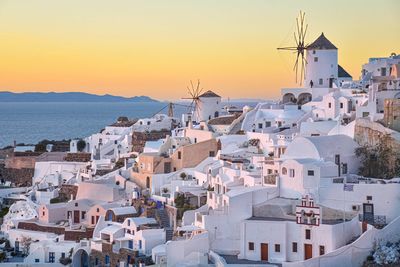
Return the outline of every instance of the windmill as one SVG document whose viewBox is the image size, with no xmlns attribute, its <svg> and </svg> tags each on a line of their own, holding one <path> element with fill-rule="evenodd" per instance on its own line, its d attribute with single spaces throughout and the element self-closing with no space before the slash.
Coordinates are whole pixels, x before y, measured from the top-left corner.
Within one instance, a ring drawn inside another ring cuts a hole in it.
<svg viewBox="0 0 400 267">
<path fill-rule="evenodd" d="M 294 33 L 295 46 L 283 47 L 276 48 L 279 50 L 283 50 L 292 51 L 297 54 L 295 63 L 293 69 L 296 75 L 296 84 L 298 81 L 298 77 L 299 69 L 300 67 L 300 85 L 302 85 L 302 81 L 305 76 L 305 67 L 307 63 L 305 56 L 306 51 L 308 46 L 305 42 L 305 37 L 307 32 L 308 24 L 305 24 L 305 12 L 300 11 L 299 17 L 296 18 L 296 30 Z"/>
<path fill-rule="evenodd" d="M 196 85 L 195 86 L 191 80 L 190 82 L 190 86 L 187 86 L 187 89 L 190 97 L 181 98 L 184 99 L 188 99 L 192 100 L 189 106 L 189 110 L 193 112 L 193 116 L 194 114 L 198 120 L 200 116 L 200 112 L 201 108 L 200 105 L 201 101 L 199 96 L 202 94 L 203 90 L 200 85 L 200 80 L 198 80 Z"/>
</svg>

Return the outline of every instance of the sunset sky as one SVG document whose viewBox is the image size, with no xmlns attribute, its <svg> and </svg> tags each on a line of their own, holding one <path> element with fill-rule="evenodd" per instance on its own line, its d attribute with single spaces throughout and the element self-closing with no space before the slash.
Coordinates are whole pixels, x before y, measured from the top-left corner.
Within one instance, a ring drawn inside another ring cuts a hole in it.
<svg viewBox="0 0 400 267">
<path fill-rule="evenodd" d="M 0 0 L 0 91 L 22 92 L 27 91 L 81 91 L 99 94 L 110 94 L 127 96 L 146 95 L 159 99 L 176 99 L 186 96 L 186 87 L 191 79 L 201 79 L 204 88 L 213 90 L 224 97 L 237 98 L 277 98 L 280 88 L 295 86 L 292 69 L 293 57 L 290 53 L 276 51 L 277 46 L 292 44 L 295 20 L 300 10 L 305 11 L 309 30 L 307 40 L 311 43 L 322 31 L 339 49 L 339 63 L 355 77 L 359 77 L 361 64 L 367 62 L 369 57 L 389 56 L 391 52 L 400 53 L 400 0 L 340 0 L 333 1 L 311 0 L 179 0 L 114 0 L 37 0 L 33 1 L 15 0 Z"/>
</svg>

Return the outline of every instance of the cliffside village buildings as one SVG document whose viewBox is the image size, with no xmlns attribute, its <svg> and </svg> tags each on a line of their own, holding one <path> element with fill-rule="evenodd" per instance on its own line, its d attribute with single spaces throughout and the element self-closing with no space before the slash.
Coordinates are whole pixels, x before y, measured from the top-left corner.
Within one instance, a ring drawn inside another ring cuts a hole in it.
<svg viewBox="0 0 400 267">
<path fill-rule="evenodd" d="M 241 109 L 224 109 L 219 95 L 210 90 L 199 96 L 201 107 L 179 119 L 160 114 L 148 119 L 133 121 L 122 119 L 98 133 L 83 139 L 85 144 L 73 139 L 68 152 L 47 152 L 40 155 L 22 155 L 16 152 L 5 161 L 15 168 L 25 165 L 33 166 L 31 187 L 0 190 L 3 204 L 11 203 L 9 212 L 5 215 L 1 229 L 14 256 L 24 255 L 23 266 L 71 264 L 75 266 L 135 266 L 139 264 L 166 266 L 228 265 L 232 263 L 290 266 L 360 266 L 373 249 L 375 241 L 398 241 L 400 237 L 400 180 L 381 177 L 364 177 L 358 174 L 363 161 L 356 154 L 356 148 L 367 145 L 386 145 L 400 151 L 400 57 L 394 54 L 386 58 L 371 58 L 363 65 L 360 80 L 354 80 L 338 63 L 338 48 L 322 34 L 306 50 L 307 63 L 304 87 L 281 89 L 281 99 L 276 102 L 259 103 L 253 108 L 246 106 Z"/>
</svg>

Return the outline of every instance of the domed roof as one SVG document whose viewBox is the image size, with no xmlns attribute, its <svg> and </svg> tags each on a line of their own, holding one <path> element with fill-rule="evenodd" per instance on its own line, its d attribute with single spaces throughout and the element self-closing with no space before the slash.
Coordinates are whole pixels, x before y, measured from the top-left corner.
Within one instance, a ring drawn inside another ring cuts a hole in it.
<svg viewBox="0 0 400 267">
<path fill-rule="evenodd" d="M 326 50 L 332 50 L 336 49 L 337 51 L 337 47 L 330 42 L 325 36 L 324 33 L 321 33 L 321 34 L 314 42 L 307 46 L 307 49 Z"/>
</svg>

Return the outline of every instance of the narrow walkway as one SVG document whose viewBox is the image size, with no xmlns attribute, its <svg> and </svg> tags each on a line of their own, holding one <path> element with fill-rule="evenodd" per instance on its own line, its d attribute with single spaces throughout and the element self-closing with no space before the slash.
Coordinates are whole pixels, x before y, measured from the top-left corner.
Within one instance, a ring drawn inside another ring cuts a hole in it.
<svg viewBox="0 0 400 267">
<path fill-rule="evenodd" d="M 220 256 L 224 258 L 228 265 L 234 264 L 237 265 L 235 264 L 241 265 L 239 264 L 244 264 L 247 266 L 258 266 L 260 265 L 265 266 L 275 267 L 279 267 L 283 266 L 281 264 L 271 263 L 270 263 L 266 261 L 254 261 L 243 259 L 238 259 L 237 256 L 229 255 L 221 255 L 220 253 Z"/>
</svg>

